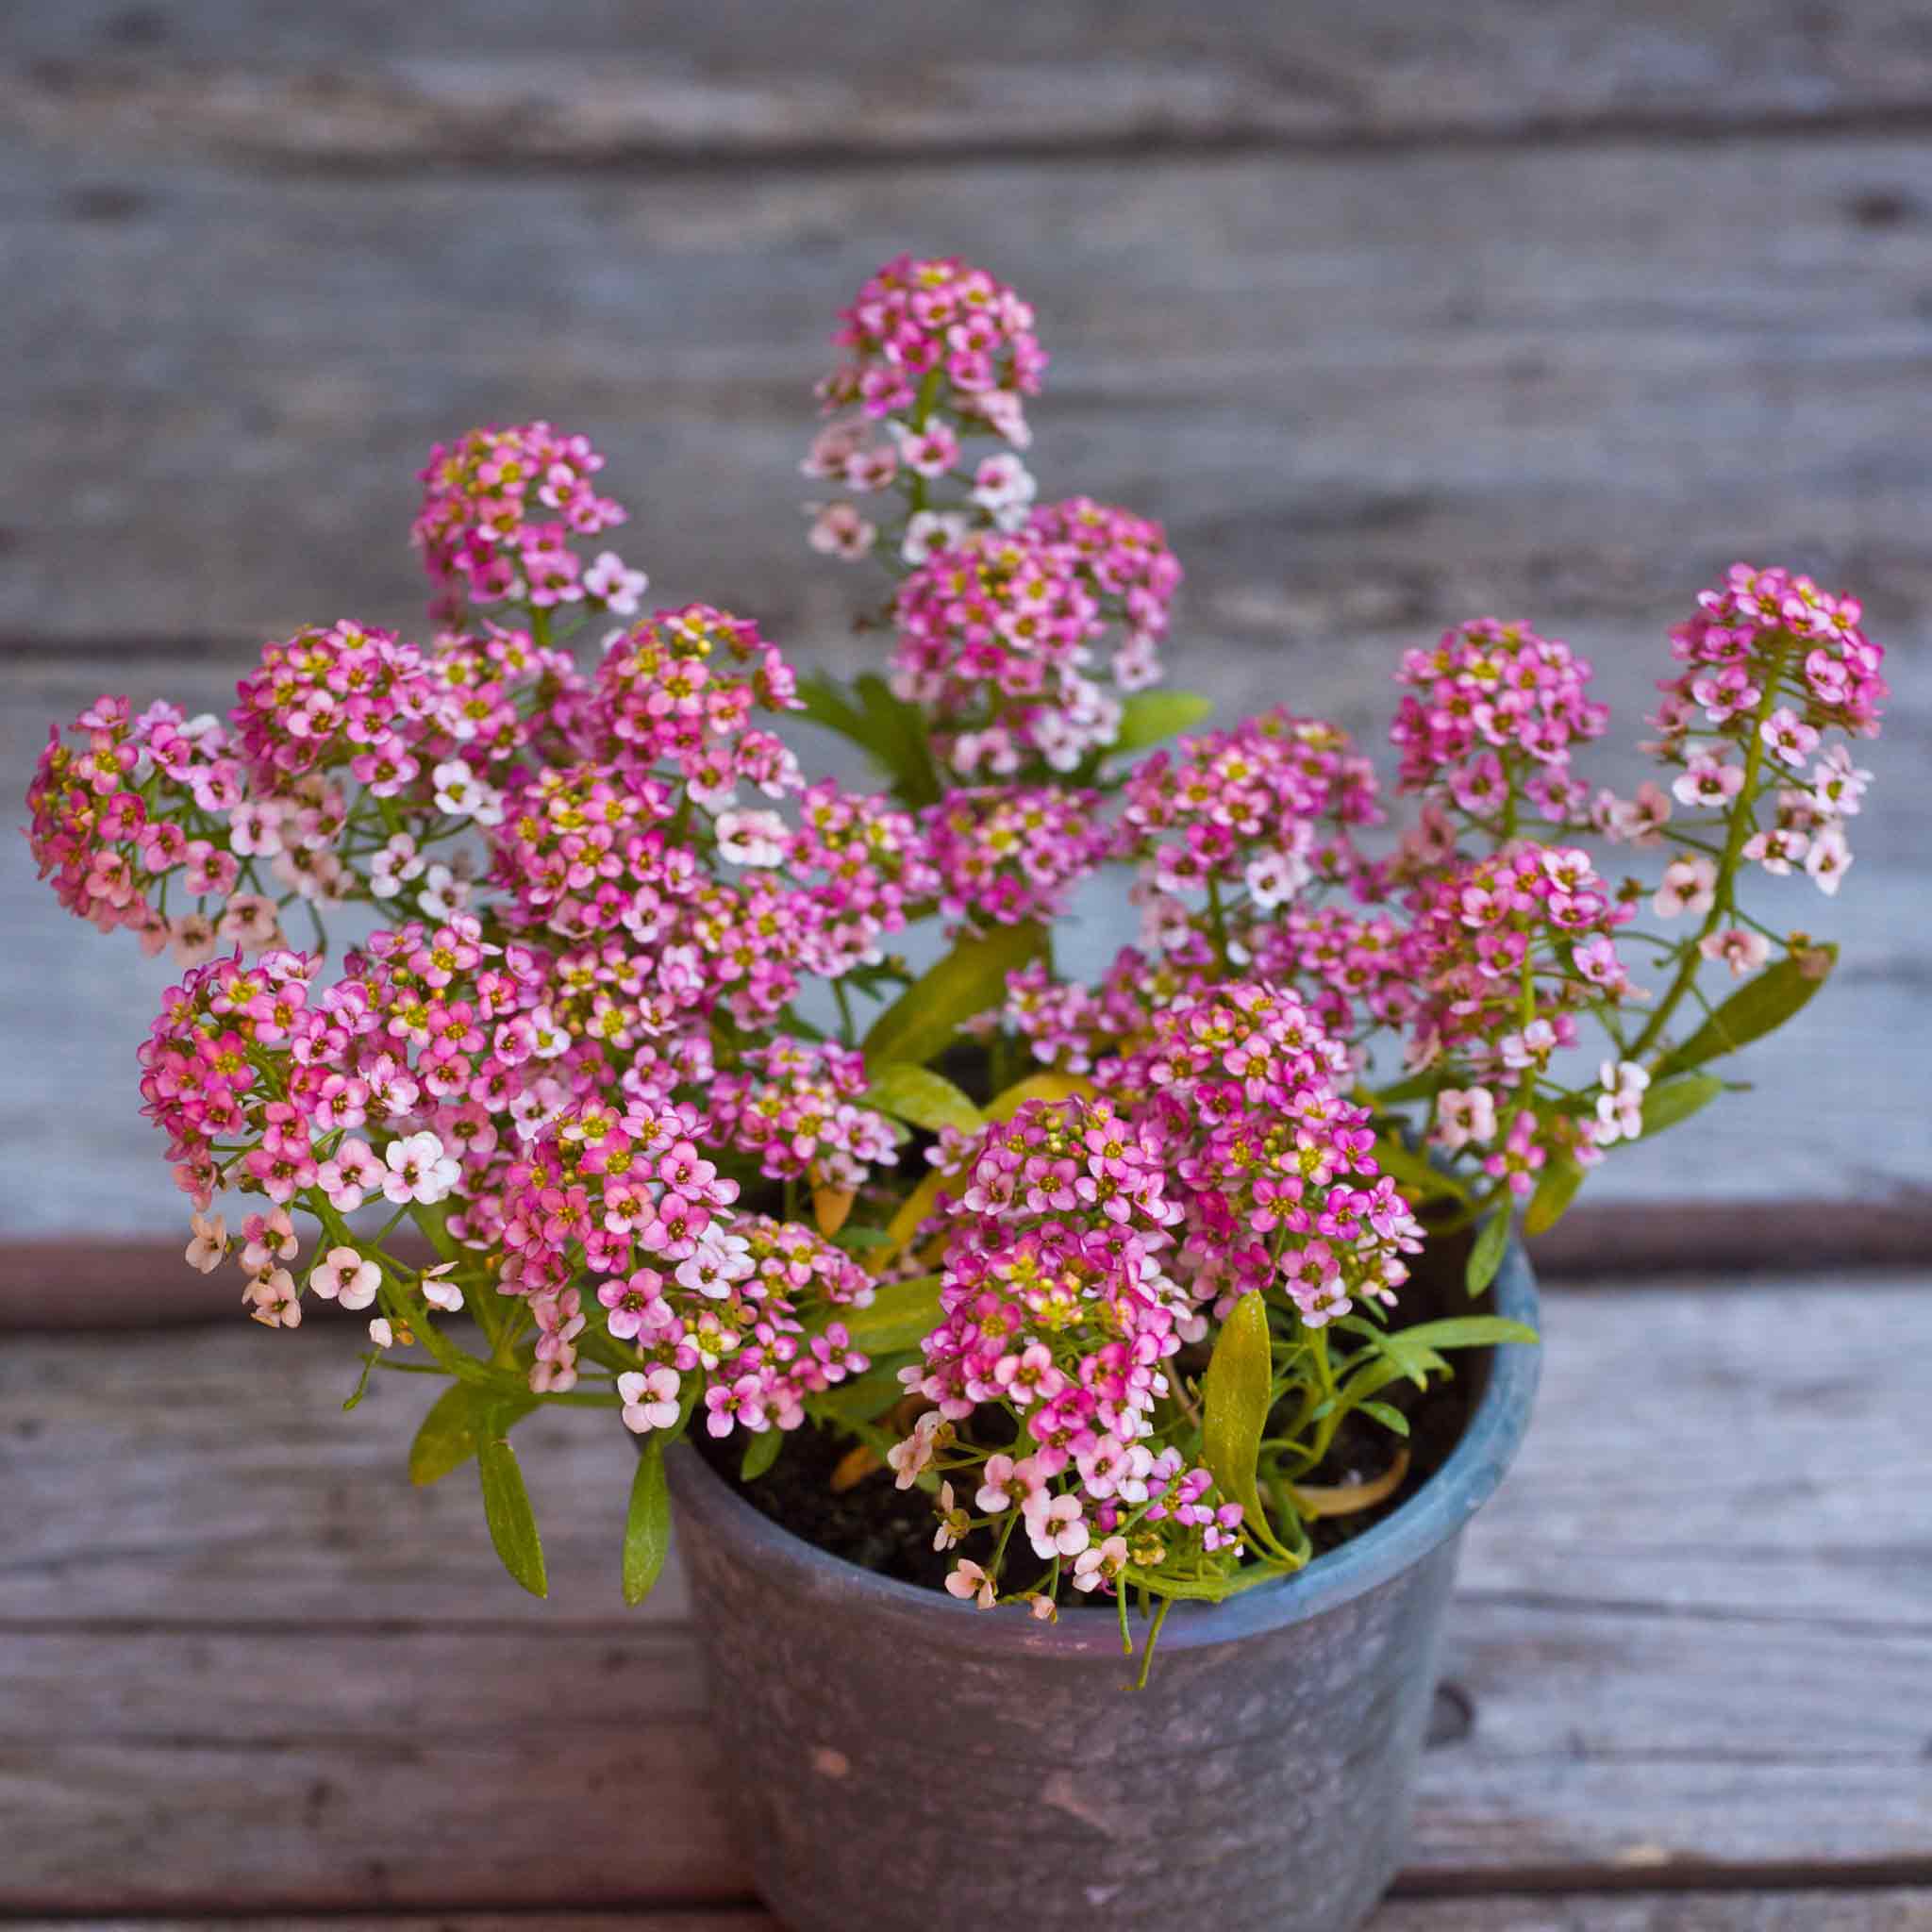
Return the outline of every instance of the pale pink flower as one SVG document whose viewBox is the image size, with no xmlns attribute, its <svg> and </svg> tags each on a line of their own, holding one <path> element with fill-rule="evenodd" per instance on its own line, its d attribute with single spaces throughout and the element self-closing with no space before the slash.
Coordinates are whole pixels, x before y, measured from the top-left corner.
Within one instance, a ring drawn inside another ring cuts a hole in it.
<svg viewBox="0 0 1932 1932">
<path fill-rule="evenodd" d="M 1601 1091 L 1595 1104 L 1596 1121 L 1591 1131 L 1596 1143 L 1607 1147 L 1621 1139 L 1635 1140 L 1641 1137 L 1643 1095 L 1651 1081 L 1648 1071 L 1634 1061 L 1616 1062 L 1605 1060 L 1600 1067 Z"/>
<path fill-rule="evenodd" d="M 945 1587 L 948 1592 L 962 1600 L 972 1599 L 982 1609 L 993 1607 L 996 1598 L 995 1586 L 991 1575 L 979 1564 L 969 1559 L 959 1559 L 946 1576 Z"/>
<path fill-rule="evenodd" d="M 1742 928 L 1731 928 L 1711 933 L 1699 941 L 1699 950 L 1704 959 L 1726 963 L 1733 978 L 1740 978 L 1761 967 L 1769 957 L 1769 941 L 1760 934 Z"/>
<path fill-rule="evenodd" d="M 1113 1535 L 1098 1545 L 1086 1548 L 1076 1557 L 1074 1568 L 1074 1588 L 1089 1593 L 1103 1585 L 1112 1586 L 1127 1565 L 1128 1548 L 1124 1536 Z"/>
<path fill-rule="evenodd" d="M 1708 911 L 1715 903 L 1716 865 L 1707 856 L 1688 856 L 1673 859 L 1665 868 L 1662 882 L 1652 902 L 1654 913 L 1662 919 L 1687 914 L 1697 916 Z"/>
<path fill-rule="evenodd" d="M 225 1220 L 222 1216 L 204 1217 L 199 1211 L 191 1216 L 193 1237 L 186 1251 L 186 1258 L 190 1265 L 204 1274 L 212 1273 L 229 1250 Z"/>
<path fill-rule="evenodd" d="M 895 1474 L 895 1487 L 900 1490 L 909 1490 L 931 1462 L 936 1449 L 936 1436 L 942 1420 L 937 1410 L 927 1410 L 918 1418 L 911 1433 L 887 1452 L 887 1462 Z"/>
<path fill-rule="evenodd" d="M 641 594 L 648 587 L 648 575 L 642 571 L 629 568 L 616 552 L 607 550 L 598 554 L 584 575 L 584 586 L 591 595 L 602 601 L 610 612 L 624 616 L 632 615 L 638 610 Z"/>
<path fill-rule="evenodd" d="M 243 1304 L 249 1307 L 251 1318 L 267 1326 L 278 1328 L 299 1327 L 302 1317 L 298 1291 L 288 1270 L 277 1268 L 253 1276 L 244 1291 Z"/>
<path fill-rule="evenodd" d="M 1498 1128 L 1494 1096 L 1488 1088 L 1479 1086 L 1467 1090 L 1442 1089 L 1437 1096 L 1437 1113 L 1431 1140 L 1449 1151 L 1457 1150 L 1473 1141 L 1485 1144 L 1492 1141 Z"/>
<path fill-rule="evenodd" d="M 1043 1492 L 1030 1498 L 1024 1514 L 1024 1526 L 1035 1554 L 1045 1561 L 1058 1556 L 1074 1556 L 1089 1546 L 1090 1533 L 1079 1500 L 1072 1495 L 1047 1496 Z"/>
<path fill-rule="evenodd" d="M 628 1372 L 618 1375 L 617 1389 L 624 1405 L 622 1414 L 625 1427 L 639 1435 L 675 1425 L 681 1407 L 681 1379 L 676 1371 L 669 1366 L 658 1366 L 645 1371 Z"/>
<path fill-rule="evenodd" d="M 365 1258 L 355 1247 L 341 1245 L 331 1248 L 311 1271 L 308 1285 L 323 1299 L 339 1300 L 341 1307 L 353 1310 L 363 1308 L 375 1301 L 381 1282 L 381 1270 L 376 1262 Z"/>
<path fill-rule="evenodd" d="M 877 527 L 850 502 L 841 501 L 819 507 L 808 539 L 810 547 L 818 553 L 852 560 L 868 555 L 877 540 Z"/>
<path fill-rule="evenodd" d="M 345 1136 L 329 1158 L 321 1163 L 317 1171 L 317 1183 L 328 1197 L 331 1206 L 341 1213 L 354 1212 L 374 1192 L 386 1190 L 387 1169 L 368 1143 L 352 1136 Z"/>
<path fill-rule="evenodd" d="M 1843 874 L 1853 862 L 1848 841 L 1841 828 L 1837 825 L 1827 825 L 1813 837 L 1805 862 L 1806 871 L 1827 896 L 1835 896 L 1842 881 Z"/>
<path fill-rule="evenodd" d="M 368 1325 L 368 1334 L 373 1345 L 379 1350 L 387 1350 L 394 1345 L 395 1338 L 391 1324 L 387 1318 L 379 1316 L 371 1320 Z"/>
</svg>

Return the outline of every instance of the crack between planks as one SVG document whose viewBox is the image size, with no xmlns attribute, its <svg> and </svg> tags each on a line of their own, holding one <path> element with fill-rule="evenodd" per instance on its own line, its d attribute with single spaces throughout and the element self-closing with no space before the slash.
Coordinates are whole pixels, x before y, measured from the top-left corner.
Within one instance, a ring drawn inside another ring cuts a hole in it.
<svg viewBox="0 0 1932 1932">
<path fill-rule="evenodd" d="M 724 176 L 808 168 L 834 175 L 920 168 L 947 173 L 1004 165 L 1116 165 L 1125 162 L 1389 156 L 1646 146 L 1661 142 L 1707 146 L 1772 140 L 1881 141 L 1932 133 L 1932 101 L 1793 110 L 1765 109 L 1719 124 L 1690 110 L 1532 115 L 1496 126 L 1401 125 L 1289 129 L 1236 125 L 1225 128 L 1135 128 L 1057 137 L 1049 133 L 953 139 L 927 133 L 858 143 L 839 138 L 808 138 L 709 146 L 631 136 L 558 153 L 503 153 L 457 136 L 441 148 L 432 141 L 389 154 L 339 152 L 302 154 L 243 139 L 211 143 L 210 159 L 297 178 L 380 181 L 465 175 L 505 180 L 652 174 Z"/>
</svg>

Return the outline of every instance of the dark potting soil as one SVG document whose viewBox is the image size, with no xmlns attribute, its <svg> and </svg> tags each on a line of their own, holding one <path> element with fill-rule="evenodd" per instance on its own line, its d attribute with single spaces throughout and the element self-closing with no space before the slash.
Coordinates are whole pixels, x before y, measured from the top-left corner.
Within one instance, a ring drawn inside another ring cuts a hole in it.
<svg viewBox="0 0 1932 1932">
<path fill-rule="evenodd" d="M 832 1490 L 832 1474 L 855 1444 L 850 1436 L 808 1424 L 791 1436 L 773 1468 L 747 1484 L 739 1479 L 745 1440 L 738 1434 L 721 1441 L 696 1430 L 690 1439 L 705 1460 L 759 1511 L 790 1532 L 830 1554 L 887 1576 L 938 1590 L 958 1556 L 985 1556 L 971 1537 L 958 1553 L 934 1550 L 937 1519 L 931 1499 L 918 1488 L 899 1491 L 890 1472 L 876 1469 L 842 1492 Z M 1316 1519 L 1308 1527 L 1317 1555 L 1340 1546 L 1397 1509 L 1441 1469 L 1459 1440 L 1486 1380 L 1488 1352 L 1468 1351 L 1453 1357 L 1456 1375 L 1423 1391 L 1405 1379 L 1381 1391 L 1377 1399 L 1402 1411 L 1410 1423 L 1409 1463 L 1403 1481 L 1384 1502 L 1352 1515 Z M 1301 1481 L 1313 1487 L 1367 1483 L 1387 1471 L 1405 1445 L 1383 1425 L 1356 1414 L 1344 1420 L 1324 1462 Z M 1451 1240 L 1432 1243 L 1424 1266 L 1403 1291 L 1399 1315 L 1404 1325 L 1471 1310 L 1461 1281 L 1467 1243 Z M 1008 1545 L 1007 1588 L 1023 1591 L 1033 1582 L 1014 1557 L 1031 1560 L 1023 1541 Z M 1111 1610 L 1111 1600 L 1096 1600 L 1099 1607 Z"/>
</svg>

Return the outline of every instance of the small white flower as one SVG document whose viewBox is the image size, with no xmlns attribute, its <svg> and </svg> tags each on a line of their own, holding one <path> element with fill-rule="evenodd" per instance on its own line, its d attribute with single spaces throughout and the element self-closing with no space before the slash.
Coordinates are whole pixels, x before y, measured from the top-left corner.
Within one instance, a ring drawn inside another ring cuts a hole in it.
<svg viewBox="0 0 1932 1932">
<path fill-rule="evenodd" d="M 371 1341 L 378 1350 L 387 1350 L 394 1345 L 394 1334 L 391 1324 L 386 1317 L 372 1318 L 368 1325 L 368 1331 Z"/>
<path fill-rule="evenodd" d="M 446 1261 L 425 1272 L 420 1284 L 425 1299 L 432 1306 L 449 1313 L 458 1312 L 463 1307 L 463 1294 L 459 1287 L 445 1278 L 458 1264 L 454 1261 Z"/>
<path fill-rule="evenodd" d="M 446 1154 L 437 1134 L 425 1130 L 392 1142 L 385 1151 L 386 1173 L 382 1184 L 385 1198 L 397 1205 L 412 1202 L 430 1205 L 446 1198 L 460 1177 L 460 1163 Z"/>
<path fill-rule="evenodd" d="M 435 802 L 441 810 L 453 816 L 468 817 L 480 825 L 493 825 L 502 823 L 504 808 L 501 794 L 477 777 L 470 766 L 459 758 L 437 765 L 432 772 Z"/>
<path fill-rule="evenodd" d="M 1273 909 L 1290 901 L 1313 874 L 1306 859 L 1295 854 L 1268 852 L 1249 862 L 1244 871 L 1244 881 L 1254 904 L 1263 909 Z"/>
<path fill-rule="evenodd" d="M 916 566 L 924 563 L 936 552 L 952 547 L 965 535 L 969 527 L 966 518 L 959 513 L 921 510 L 909 518 L 901 544 L 901 557 L 905 562 Z"/>
<path fill-rule="evenodd" d="M 720 814 L 716 822 L 720 853 L 728 860 L 742 867 L 773 868 L 782 863 L 790 848 L 791 836 L 783 819 L 774 810 L 759 809 L 730 809 Z"/>
</svg>

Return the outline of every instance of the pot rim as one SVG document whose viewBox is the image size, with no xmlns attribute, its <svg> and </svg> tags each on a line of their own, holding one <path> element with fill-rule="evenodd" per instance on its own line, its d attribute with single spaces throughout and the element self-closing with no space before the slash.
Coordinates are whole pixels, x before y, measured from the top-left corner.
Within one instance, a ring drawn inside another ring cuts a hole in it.
<svg viewBox="0 0 1932 1932">
<path fill-rule="evenodd" d="M 1495 1490 L 1523 1441 L 1541 1372 L 1541 1343 L 1491 1347 L 1486 1386 L 1454 1450 L 1434 1475 L 1387 1519 L 1294 1574 L 1258 1585 L 1223 1603 L 1175 1602 L 1158 1641 L 1161 1654 L 1228 1642 L 1313 1618 L 1351 1601 L 1414 1566 L 1460 1530 Z M 890 1623 L 916 1622 L 925 1639 L 984 1653 L 1122 1657 L 1116 1618 L 1092 1612 L 1063 1617 L 1050 1625 L 1012 1609 L 993 1616 L 936 1591 L 877 1574 L 823 1550 L 781 1526 L 746 1501 L 687 1443 L 672 1443 L 665 1465 L 677 1504 L 745 1560 L 781 1575 L 802 1599 L 833 1600 L 846 1616 L 860 1610 Z M 1493 1312 L 1535 1326 L 1541 1307 L 1536 1279 L 1521 1242 L 1512 1238 L 1491 1289 Z"/>
</svg>

